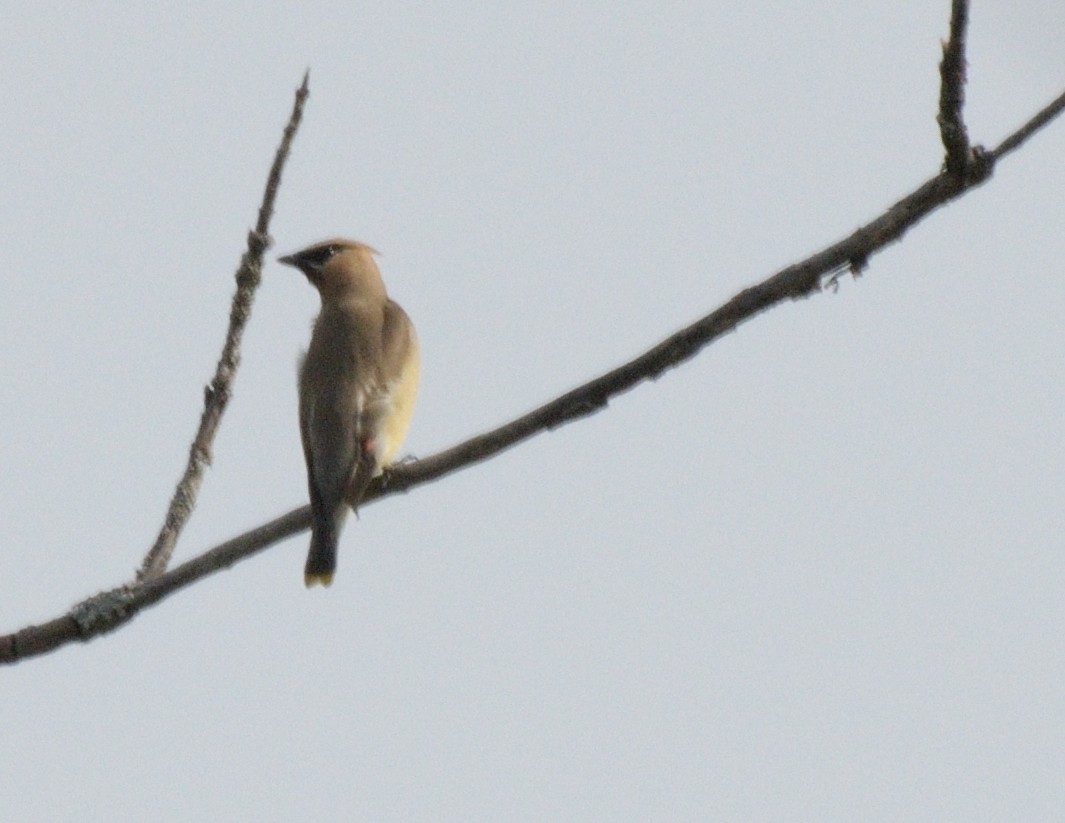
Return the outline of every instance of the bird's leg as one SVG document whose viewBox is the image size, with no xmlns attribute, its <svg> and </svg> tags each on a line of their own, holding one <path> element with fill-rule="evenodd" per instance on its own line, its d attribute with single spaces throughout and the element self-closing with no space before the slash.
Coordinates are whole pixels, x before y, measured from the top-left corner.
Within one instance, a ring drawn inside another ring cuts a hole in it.
<svg viewBox="0 0 1065 823">
<path fill-rule="evenodd" d="M 360 442 L 359 453 L 351 479 L 347 489 L 346 498 L 358 518 L 358 506 L 369 484 L 373 478 L 377 467 L 376 454 L 376 444 L 374 438 L 366 437 Z"/>
</svg>

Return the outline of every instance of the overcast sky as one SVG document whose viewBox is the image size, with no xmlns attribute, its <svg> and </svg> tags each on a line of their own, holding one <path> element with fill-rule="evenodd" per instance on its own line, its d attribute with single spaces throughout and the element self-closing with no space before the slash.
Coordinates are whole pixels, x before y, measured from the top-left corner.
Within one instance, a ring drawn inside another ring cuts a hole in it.
<svg viewBox="0 0 1065 823">
<path fill-rule="evenodd" d="M 304 590 L 305 533 L 171 598 L 112 635 L 0 670 L 0 818 L 11 821 L 396 820 L 1058 820 L 1065 805 L 1065 277 L 1065 121 L 1005 160 L 987 185 L 932 216 L 837 291 L 775 308 L 663 377 L 614 400 L 607 410 L 454 476 L 366 508 L 345 532 L 333 588 Z M 376 246 L 388 288 L 416 322 L 423 346 L 423 381 L 407 449 L 422 457 L 516 416 L 637 353 L 783 266 L 838 239 L 934 174 L 942 161 L 935 116 L 949 1 L 745 2 L 475 4 L 6 4 L 0 41 L 0 338 L 4 433 L 0 446 L 0 633 L 54 617 L 85 596 L 129 579 L 155 535 L 182 467 L 224 334 L 235 270 L 300 76 L 311 67 L 311 95 L 277 203 L 272 249 L 244 344 L 244 358 L 197 509 L 174 558 L 180 561 L 306 501 L 294 372 L 318 304 L 313 289 L 273 257 L 329 235 L 348 235 Z M 1064 87 L 1065 4 L 974 2 L 966 115 L 974 141 L 994 144 Z"/>
</svg>

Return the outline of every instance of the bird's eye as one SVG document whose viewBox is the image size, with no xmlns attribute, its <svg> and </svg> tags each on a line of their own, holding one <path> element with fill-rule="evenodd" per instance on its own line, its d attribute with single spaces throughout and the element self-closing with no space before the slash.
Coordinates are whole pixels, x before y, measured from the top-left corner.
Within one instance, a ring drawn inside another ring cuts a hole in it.
<svg viewBox="0 0 1065 823">
<path fill-rule="evenodd" d="M 325 246 L 320 246 L 306 252 L 303 256 L 309 263 L 318 266 L 324 265 L 329 259 L 343 249 L 339 244 L 330 244 Z"/>
</svg>

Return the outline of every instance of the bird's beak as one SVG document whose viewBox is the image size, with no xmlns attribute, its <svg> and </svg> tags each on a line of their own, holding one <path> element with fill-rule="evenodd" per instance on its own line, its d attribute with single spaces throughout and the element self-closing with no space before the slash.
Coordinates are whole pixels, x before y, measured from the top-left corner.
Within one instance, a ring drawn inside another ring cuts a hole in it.
<svg viewBox="0 0 1065 823">
<path fill-rule="evenodd" d="M 295 268 L 305 275 L 312 284 L 316 283 L 321 274 L 322 264 L 313 262 L 306 258 L 301 251 L 276 258 L 278 262 Z"/>
</svg>

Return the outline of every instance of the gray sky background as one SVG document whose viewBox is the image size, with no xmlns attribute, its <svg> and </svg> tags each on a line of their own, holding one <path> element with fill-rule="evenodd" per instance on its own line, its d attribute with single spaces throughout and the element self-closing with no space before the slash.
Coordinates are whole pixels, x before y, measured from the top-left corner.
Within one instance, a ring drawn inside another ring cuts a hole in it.
<svg viewBox="0 0 1065 823">
<path fill-rule="evenodd" d="M 0 671 L 0 816 L 5 820 L 1058 820 L 1065 805 L 1065 482 L 1065 231 L 1065 123 L 1057 123 L 1003 164 L 989 185 L 933 216 L 836 292 L 781 307 L 743 327 L 683 367 L 614 401 L 606 411 L 445 480 L 367 508 L 345 533 L 333 589 L 303 590 L 304 534 L 169 600 L 111 636 Z M 312 94 L 277 205 L 273 249 L 244 344 L 244 362 L 195 515 L 177 551 L 179 561 L 305 501 L 296 421 L 295 366 L 318 304 L 311 287 L 272 257 L 334 233 L 377 246 L 387 284 L 420 328 L 424 380 L 407 448 L 424 456 L 517 415 L 640 351 L 780 267 L 839 238 L 935 173 L 942 157 L 934 118 L 949 2 L 745 3 L 331 4 L 6 4 L 0 46 L 1 377 L 5 434 L 0 444 L 0 630 L 51 618 L 84 596 L 128 579 L 154 537 L 184 460 L 224 332 L 235 270 L 297 82 L 310 65 Z M 1062 89 L 1063 4 L 973 3 L 967 117 L 974 140 L 992 145 Z"/>
</svg>

